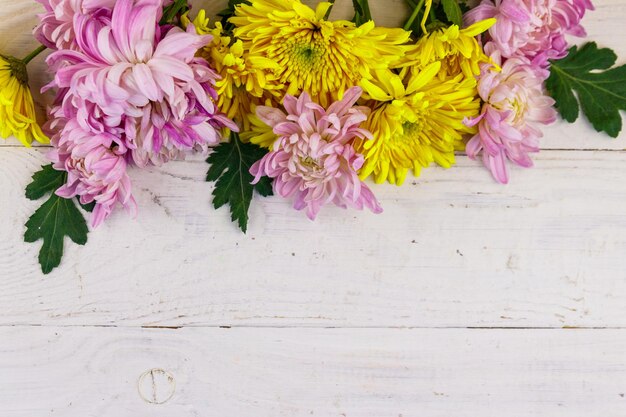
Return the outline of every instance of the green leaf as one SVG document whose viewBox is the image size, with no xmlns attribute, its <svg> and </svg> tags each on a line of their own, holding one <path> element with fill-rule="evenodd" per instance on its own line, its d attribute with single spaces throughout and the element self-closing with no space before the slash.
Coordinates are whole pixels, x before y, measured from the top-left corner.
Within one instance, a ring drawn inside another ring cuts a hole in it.
<svg viewBox="0 0 626 417">
<path fill-rule="evenodd" d="M 459 6 L 461 10 L 462 15 L 468 12 L 472 8 L 468 3 L 468 1 L 460 1 Z"/>
<path fill-rule="evenodd" d="M 50 165 L 43 166 L 41 170 L 37 172 L 32 176 L 33 180 L 26 188 L 26 197 L 31 200 L 36 200 L 41 198 L 45 195 L 53 192 L 65 183 L 66 179 L 66 173 L 62 171 L 58 171 L 53 168 L 51 163 Z"/>
<path fill-rule="evenodd" d="M 357 26 L 359 26 L 373 19 L 372 18 L 370 10 L 368 0 L 352 0 L 355 13 L 355 15 L 352 20 Z"/>
<path fill-rule="evenodd" d="M 272 196 L 272 180 L 264 176 L 256 185 L 251 184 L 254 178 L 249 172 L 250 166 L 265 155 L 266 150 L 250 143 L 242 143 L 237 133 L 231 133 L 231 142 L 219 144 L 208 157 L 207 162 L 211 164 L 206 177 L 207 181 L 216 181 L 215 188 L 213 192 L 213 206 L 217 209 L 226 204 L 230 206 L 231 217 L 233 221 L 237 221 L 239 226 L 244 233 L 247 232 L 248 212 L 254 189 L 262 196 Z"/>
<path fill-rule="evenodd" d="M 87 240 L 88 227 L 82 214 L 77 208 L 73 199 L 66 199 L 58 196 L 53 192 L 66 182 L 66 172 L 53 170 L 52 165 L 47 165 L 33 175 L 33 181 L 26 187 L 26 197 L 32 200 L 38 199 L 51 192 L 51 194 L 47 201 L 41 205 L 29 219 L 26 224 L 25 241 L 31 243 L 43 239 L 43 244 L 38 259 L 43 273 L 47 274 L 60 264 L 63 253 L 63 245 L 64 237 L 68 236 L 71 240 L 80 245 L 84 245 Z"/>
<path fill-rule="evenodd" d="M 596 130 L 600 132 L 604 131 L 610 136 L 615 138 L 619 135 L 622 125 L 620 110 L 626 110 L 626 65 L 612 68 L 617 58 L 612 50 L 605 48 L 599 49 L 594 41 L 586 44 L 579 49 L 575 46 L 571 48 L 567 56 L 560 60 L 551 62 L 550 75 L 546 83 L 547 89 L 556 102 L 556 108 L 564 119 L 571 123 L 578 119 L 580 108 Z"/>
<path fill-rule="evenodd" d="M 81 208 L 87 212 L 92 213 L 95 207 L 96 203 L 94 200 L 93 202 L 86 204 L 82 204 L 80 201 L 80 199 L 77 195 L 76 200 Z"/>
<path fill-rule="evenodd" d="M 449 22 L 456 25 L 460 27 L 462 26 L 462 12 L 457 0 L 441 0 L 444 12 Z"/>
<path fill-rule="evenodd" d="M 38 257 L 43 273 L 47 274 L 60 264 L 63 253 L 63 242 L 65 235 L 79 245 L 84 245 L 87 241 L 88 228 L 82 214 L 76 207 L 73 200 L 63 198 L 53 194 L 30 218 L 25 225 L 27 229 L 24 237 L 26 242 L 34 242 L 43 238 L 43 244 Z"/>
<path fill-rule="evenodd" d="M 171 4 L 164 8 L 162 17 L 159 23 L 160 25 L 173 24 L 176 17 L 190 9 L 186 0 L 176 0 Z"/>
<path fill-rule="evenodd" d="M 248 0 L 229 0 L 228 7 L 217 13 L 217 16 L 221 18 L 222 27 L 226 33 L 231 34 L 235 26 L 229 22 L 229 19 L 235 15 L 235 10 L 237 5 L 241 4 L 252 5 Z"/>
</svg>

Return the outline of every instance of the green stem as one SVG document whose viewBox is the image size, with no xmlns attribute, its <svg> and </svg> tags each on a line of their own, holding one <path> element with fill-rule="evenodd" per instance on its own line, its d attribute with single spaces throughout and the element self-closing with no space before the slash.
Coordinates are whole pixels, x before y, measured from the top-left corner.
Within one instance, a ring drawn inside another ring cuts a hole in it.
<svg viewBox="0 0 626 417">
<path fill-rule="evenodd" d="M 329 17 L 334 6 L 335 0 L 329 0 L 329 1 L 331 4 L 326 13 L 324 17 L 324 20 L 328 20 Z"/>
<path fill-rule="evenodd" d="M 365 15 L 365 21 L 368 21 L 373 20 L 372 18 L 368 0 L 364 0 L 363 2 L 363 6 Z"/>
<path fill-rule="evenodd" d="M 33 59 L 45 50 L 47 49 L 47 47 L 43 45 L 42 45 L 33 51 L 22 60 L 22 61 L 26 66 Z"/>
<path fill-rule="evenodd" d="M 420 0 L 416 7 L 414 9 L 412 14 L 404 26 L 404 30 L 410 30 L 410 29 L 418 15 L 422 8 L 425 2 L 425 0 Z"/>
</svg>

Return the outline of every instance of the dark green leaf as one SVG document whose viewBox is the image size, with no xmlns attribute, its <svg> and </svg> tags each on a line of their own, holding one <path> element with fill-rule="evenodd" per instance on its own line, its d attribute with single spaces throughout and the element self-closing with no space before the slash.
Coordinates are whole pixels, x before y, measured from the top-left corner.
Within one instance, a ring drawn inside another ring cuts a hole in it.
<svg viewBox="0 0 626 417">
<path fill-rule="evenodd" d="M 352 0 L 355 13 L 355 15 L 352 20 L 357 26 L 359 26 L 373 19 L 372 18 L 370 10 L 368 0 Z"/>
<path fill-rule="evenodd" d="M 355 14 L 362 16 L 364 15 L 364 11 L 361 5 L 359 0 L 352 0 L 353 4 L 353 9 L 354 7 Z"/>
<path fill-rule="evenodd" d="M 546 86 L 550 94 L 556 100 L 556 107 L 563 118 L 570 123 L 578 119 L 580 108 L 596 130 L 600 132 L 605 131 L 610 137 L 617 137 L 622 127 L 620 110 L 626 110 L 626 65 L 612 68 L 617 58 L 612 50 L 605 48 L 599 49 L 594 41 L 586 44 L 579 49 L 575 46 L 571 48 L 567 57 L 551 63 L 550 76 L 546 82 Z"/>
<path fill-rule="evenodd" d="M 247 232 L 248 212 L 254 189 L 262 196 L 272 195 L 272 180 L 264 176 L 259 183 L 252 186 L 253 176 L 248 172 L 253 163 L 265 156 L 266 150 L 249 143 L 242 143 L 236 133 L 232 133 L 230 143 L 220 143 L 206 160 L 211 165 L 207 174 L 207 181 L 216 181 L 215 188 L 213 192 L 213 205 L 217 209 L 226 204 L 230 206 L 232 220 L 238 222 L 239 226 L 244 233 Z"/>
<path fill-rule="evenodd" d="M 449 22 L 456 25 L 460 27 L 462 26 L 462 13 L 459 5 L 457 0 L 440 0 L 443 7 L 444 12 Z"/>
<path fill-rule="evenodd" d="M 90 213 L 93 212 L 94 208 L 95 208 L 96 202 L 94 201 L 88 204 L 82 204 L 80 201 L 79 197 L 76 197 L 76 199 L 78 203 L 81 207 L 84 210 Z"/>
<path fill-rule="evenodd" d="M 53 170 L 52 165 L 47 165 L 33 175 L 33 181 L 26 187 L 26 197 L 32 200 L 39 199 L 47 194 L 51 194 L 47 201 L 41 205 L 29 219 L 26 224 L 26 231 L 24 236 L 25 242 L 34 242 L 43 238 L 43 244 L 38 257 L 43 273 L 47 274 L 60 264 L 63 252 L 63 242 L 65 236 L 69 236 L 71 240 L 78 244 L 82 245 L 86 244 L 88 230 L 85 220 L 81 212 L 77 208 L 73 199 L 65 199 L 53 193 L 66 182 L 67 172 Z"/>
<path fill-rule="evenodd" d="M 229 19 L 235 15 L 235 10 L 237 5 L 242 4 L 250 5 L 251 3 L 247 0 L 229 0 L 227 8 L 219 12 L 217 16 L 221 17 L 221 21 L 223 29 L 226 33 L 230 33 L 234 30 L 234 25 L 229 22 Z"/>
<path fill-rule="evenodd" d="M 174 24 L 174 19 L 178 16 L 189 10 L 189 6 L 187 0 L 176 0 L 171 4 L 163 9 L 163 14 L 159 25 Z"/>
<path fill-rule="evenodd" d="M 461 1 L 459 4 L 462 14 L 464 14 L 468 12 L 471 8 L 467 1 Z"/>
<path fill-rule="evenodd" d="M 45 195 L 53 192 L 65 183 L 66 173 L 62 171 L 58 171 L 53 168 L 51 163 L 50 165 L 43 166 L 41 170 L 37 172 L 32 176 L 33 180 L 26 188 L 26 197 L 31 200 L 36 200 L 41 198 Z"/>
<path fill-rule="evenodd" d="M 38 257 L 43 273 L 47 274 L 60 264 L 63 253 L 63 242 L 65 235 L 79 245 L 84 245 L 87 240 L 88 228 L 82 215 L 75 205 L 73 200 L 60 197 L 53 193 L 48 200 L 30 217 L 26 224 L 26 232 L 24 237 L 26 242 L 34 242 L 43 238 L 43 244 Z"/>
</svg>

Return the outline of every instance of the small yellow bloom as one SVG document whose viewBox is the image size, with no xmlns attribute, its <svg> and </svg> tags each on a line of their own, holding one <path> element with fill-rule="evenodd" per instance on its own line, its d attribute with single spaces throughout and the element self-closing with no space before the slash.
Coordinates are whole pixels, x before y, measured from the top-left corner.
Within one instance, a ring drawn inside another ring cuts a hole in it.
<svg viewBox="0 0 626 417">
<path fill-rule="evenodd" d="M 405 52 L 409 33 L 401 29 L 376 28 L 372 21 L 359 26 L 347 21 L 328 21 L 323 18 L 332 3 L 320 2 L 314 10 L 296 0 L 252 0 L 248 4 L 242 3 L 236 7 L 236 14 L 229 21 L 236 26 L 233 34 L 243 41 L 244 50 L 268 60 L 274 64 L 273 71 L 279 82 L 284 85 L 281 97 L 285 94 L 297 95 L 306 90 L 314 100 L 324 106 L 336 100 L 349 88 L 356 85 L 363 79 L 369 79 L 373 70 L 386 68 L 400 60 Z"/>
<path fill-rule="evenodd" d="M 273 128 L 260 120 L 256 114 L 257 105 L 252 105 L 252 111 L 248 116 L 248 121 L 250 128 L 240 133 L 240 137 L 243 142 L 249 142 L 264 148 L 271 149 L 278 138 L 278 136 L 273 132 Z M 275 108 L 269 100 L 264 104 Z"/>
<path fill-rule="evenodd" d="M 420 69 L 436 61 L 442 61 L 442 70 L 439 75 L 441 80 L 449 76 L 455 76 L 461 73 L 467 78 L 473 78 L 480 74 L 480 64 L 489 62 L 489 58 L 484 53 L 482 48 L 475 39 L 477 35 L 486 31 L 495 23 L 495 19 L 491 18 L 476 23 L 462 30 L 456 25 L 452 25 L 446 28 L 439 28 L 424 36 L 413 46 L 404 59 L 401 67 L 413 67 Z"/>
<path fill-rule="evenodd" d="M 378 71 L 374 80 L 363 80 L 361 84 L 367 97 L 372 100 L 373 112 L 363 126 L 374 134 L 373 140 L 358 141 L 354 148 L 365 156 L 365 162 L 359 174 L 364 179 L 371 175 L 378 184 L 387 181 L 401 186 L 411 168 L 418 177 L 422 167 L 427 167 L 433 162 L 447 168 L 454 164 L 454 151 L 462 142 L 464 135 L 474 131 L 463 124 L 464 118 L 478 116 L 480 103 L 476 95 L 476 82 L 472 79 L 466 78 L 461 74 L 441 80 L 439 76 L 443 65 L 440 61 L 426 65 L 422 71 L 411 71 L 409 75 L 397 74 L 391 71 Z"/>
<path fill-rule="evenodd" d="M 209 21 L 204 10 L 200 10 L 193 22 L 198 34 L 209 34 L 213 36 L 213 42 L 200 51 L 200 55 L 208 61 L 221 77 L 215 86 L 218 94 L 218 108 L 230 118 L 234 120 L 241 126 L 243 131 L 250 129 L 249 115 L 254 105 L 263 103 L 266 95 L 278 95 L 283 87 L 274 75 L 274 71 L 277 67 L 276 63 L 258 54 L 253 54 L 244 49 L 242 41 L 225 35 L 220 21 L 215 23 L 215 28 L 209 28 Z M 182 22 L 186 27 L 189 23 L 189 19 L 185 15 Z"/>
<path fill-rule="evenodd" d="M 15 137 L 28 148 L 34 140 L 43 143 L 48 143 L 49 139 L 45 136 L 37 123 L 33 99 L 28 86 L 28 77 L 25 63 L 15 58 L 0 55 L 0 136 L 6 139 L 11 136 Z"/>
</svg>

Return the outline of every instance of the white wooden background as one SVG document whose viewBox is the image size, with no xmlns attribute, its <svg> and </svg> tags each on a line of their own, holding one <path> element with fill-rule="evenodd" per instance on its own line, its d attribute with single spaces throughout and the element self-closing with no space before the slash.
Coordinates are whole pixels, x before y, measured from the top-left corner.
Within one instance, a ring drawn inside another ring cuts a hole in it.
<svg viewBox="0 0 626 417">
<path fill-rule="evenodd" d="M 276 417 L 280 416 L 405 417 L 626 416 L 626 134 L 615 140 L 594 133 L 584 120 L 572 125 L 558 124 L 548 129 L 534 170 L 513 169 L 511 185 L 499 186 L 479 164 L 462 157 L 451 171 L 433 168 L 405 187 L 377 186 L 375 190 L 386 210 L 382 216 L 326 208 L 314 224 L 277 197 L 253 202 L 249 235 L 242 235 L 229 220 L 226 208 L 215 212 L 210 206 L 211 185 L 203 181 L 207 166 L 199 159 L 131 173 L 141 213 L 135 222 L 120 211 L 90 237 L 86 248 L 68 242 L 62 266 L 44 278 L 35 260 L 40 245 L 23 243 L 24 222 L 39 203 L 25 200 L 22 190 L 44 160 L 42 148 L 26 150 L 12 140 L 0 144 L 0 417 L 139 417 Z M 29 35 L 39 7 L 33 0 L 0 0 L 0 51 L 22 54 L 34 44 Z M 626 58 L 625 0 L 596 0 L 597 10 L 584 21 L 591 38 Z M 397 25 L 405 12 L 402 0 L 370 0 L 377 22 Z M 350 0 L 338 0 L 334 16 L 349 15 Z M 38 89 L 49 76 L 33 74 L 33 83 Z M 226 1 L 207 1 L 210 10 L 220 10 Z M 35 71 L 43 67 L 43 58 L 37 58 Z"/>
</svg>

